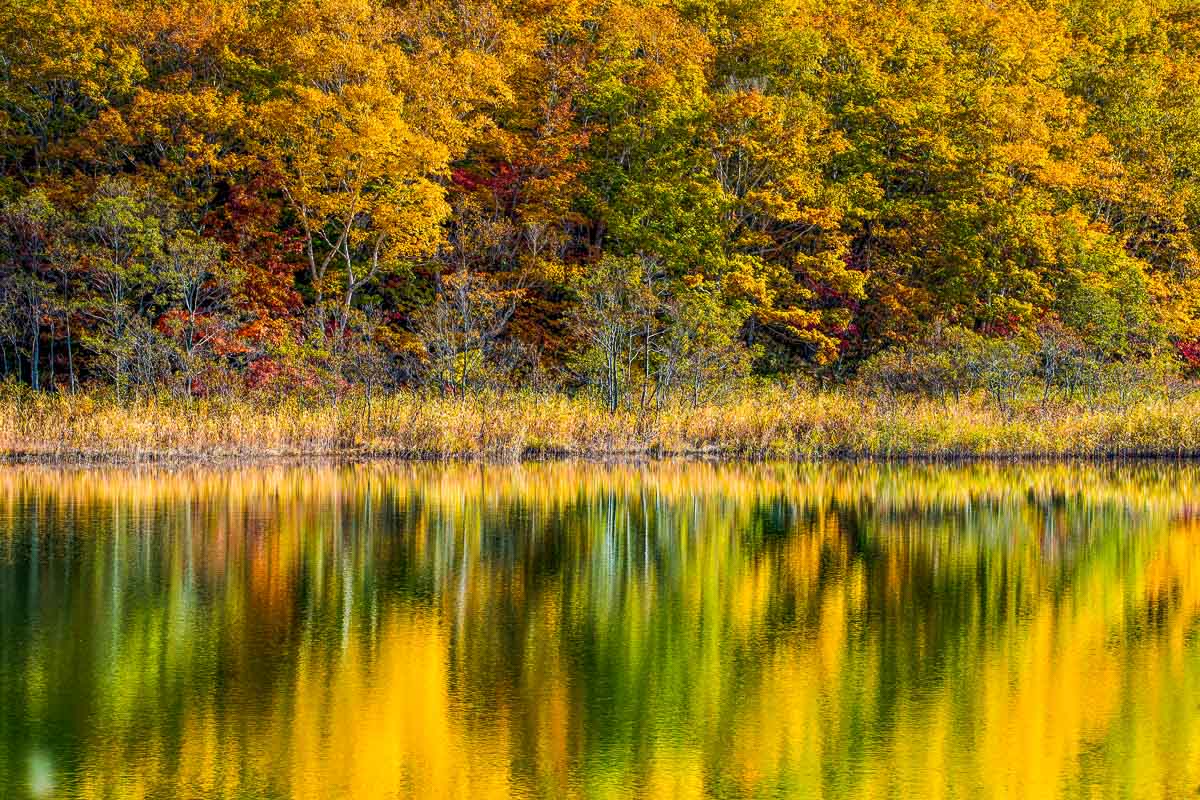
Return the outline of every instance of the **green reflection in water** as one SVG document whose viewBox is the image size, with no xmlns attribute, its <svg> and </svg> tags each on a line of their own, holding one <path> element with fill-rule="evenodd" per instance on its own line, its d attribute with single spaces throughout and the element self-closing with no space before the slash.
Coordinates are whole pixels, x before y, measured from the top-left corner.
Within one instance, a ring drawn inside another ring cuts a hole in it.
<svg viewBox="0 0 1200 800">
<path fill-rule="evenodd" d="M 0 481 L 0 797 L 168 798 L 497 797 L 920 797 L 1190 797 L 1200 784 L 1200 662 L 1195 634 L 1200 605 L 1200 473 L 1193 466 L 728 466 L 669 464 L 642 466 L 285 466 L 220 470 L 4 470 Z"/>
</svg>

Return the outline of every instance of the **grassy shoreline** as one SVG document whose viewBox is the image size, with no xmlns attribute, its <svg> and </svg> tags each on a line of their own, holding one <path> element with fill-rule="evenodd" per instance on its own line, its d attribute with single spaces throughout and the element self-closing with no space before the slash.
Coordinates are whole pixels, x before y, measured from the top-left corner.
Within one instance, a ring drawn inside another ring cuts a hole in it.
<svg viewBox="0 0 1200 800">
<path fill-rule="evenodd" d="M 1005 414 L 978 395 L 950 401 L 918 400 L 897 404 L 840 390 L 824 391 L 772 388 L 739 395 L 717 405 L 646 412 L 620 411 L 612 415 L 591 401 L 552 394 L 519 393 L 461 400 L 405 393 L 367 399 L 360 394 L 320 403 L 294 397 L 187 400 L 158 397 L 120 404 L 100 396 L 8 392 L 0 395 L 0 459 L 49 461 L 148 461 L 301 457 L 518 460 L 562 457 L 627 458 L 682 456 L 753 460 L 845 458 L 911 459 L 1200 457 L 1200 396 L 1174 401 L 1149 397 L 1129 406 L 1060 404 L 1043 407 L 1033 399 Z"/>
</svg>

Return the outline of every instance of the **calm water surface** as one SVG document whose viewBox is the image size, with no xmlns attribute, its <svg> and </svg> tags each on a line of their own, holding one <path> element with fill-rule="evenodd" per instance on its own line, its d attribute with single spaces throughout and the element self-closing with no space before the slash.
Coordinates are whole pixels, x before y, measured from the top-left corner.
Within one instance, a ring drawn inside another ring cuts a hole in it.
<svg viewBox="0 0 1200 800">
<path fill-rule="evenodd" d="M 765 466 L 556 464 L 520 466 L 277 466 L 228 469 L 0 469 L 0 798 L 791 797 L 1193 797 L 1200 785 L 1200 471 L 1176 466 Z"/>
</svg>

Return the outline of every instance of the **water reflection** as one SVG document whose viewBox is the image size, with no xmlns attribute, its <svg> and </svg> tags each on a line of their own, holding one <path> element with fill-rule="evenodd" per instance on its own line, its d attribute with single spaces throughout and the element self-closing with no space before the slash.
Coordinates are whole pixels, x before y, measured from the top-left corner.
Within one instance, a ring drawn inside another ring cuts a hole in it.
<svg viewBox="0 0 1200 800">
<path fill-rule="evenodd" d="M 559 464 L 512 467 L 390 465 L 151 470 L 5 469 L 0 483 L 0 796 L 266 798 L 725 796 L 868 797 L 1191 796 L 1200 784 L 1200 654 L 1195 635 L 1200 612 L 1200 470 L 1174 466 L 620 466 Z"/>
</svg>

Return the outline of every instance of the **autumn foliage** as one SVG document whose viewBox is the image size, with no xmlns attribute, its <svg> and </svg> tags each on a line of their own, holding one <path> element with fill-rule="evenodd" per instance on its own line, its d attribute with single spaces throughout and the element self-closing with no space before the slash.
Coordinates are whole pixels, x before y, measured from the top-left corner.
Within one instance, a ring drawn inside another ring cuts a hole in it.
<svg viewBox="0 0 1200 800">
<path fill-rule="evenodd" d="M 280 4 L 232 0 L 15 0 L 0 8 L 0 345 L 4 375 L 44 390 L 110 387 L 119 399 L 166 387 L 181 395 L 302 388 L 334 398 L 348 386 L 424 384 L 448 395 L 530 384 L 592 389 L 607 405 L 663 403 L 666 394 L 700 403 L 716 379 L 755 373 L 847 378 L 865 364 L 882 376 L 945 329 L 1027 350 L 1044 371 L 1047 331 L 1086 355 L 1096 370 L 1142 361 L 1195 370 L 1200 360 L 1200 18 L 1187 0 L 864 0 L 301 0 Z"/>
</svg>

